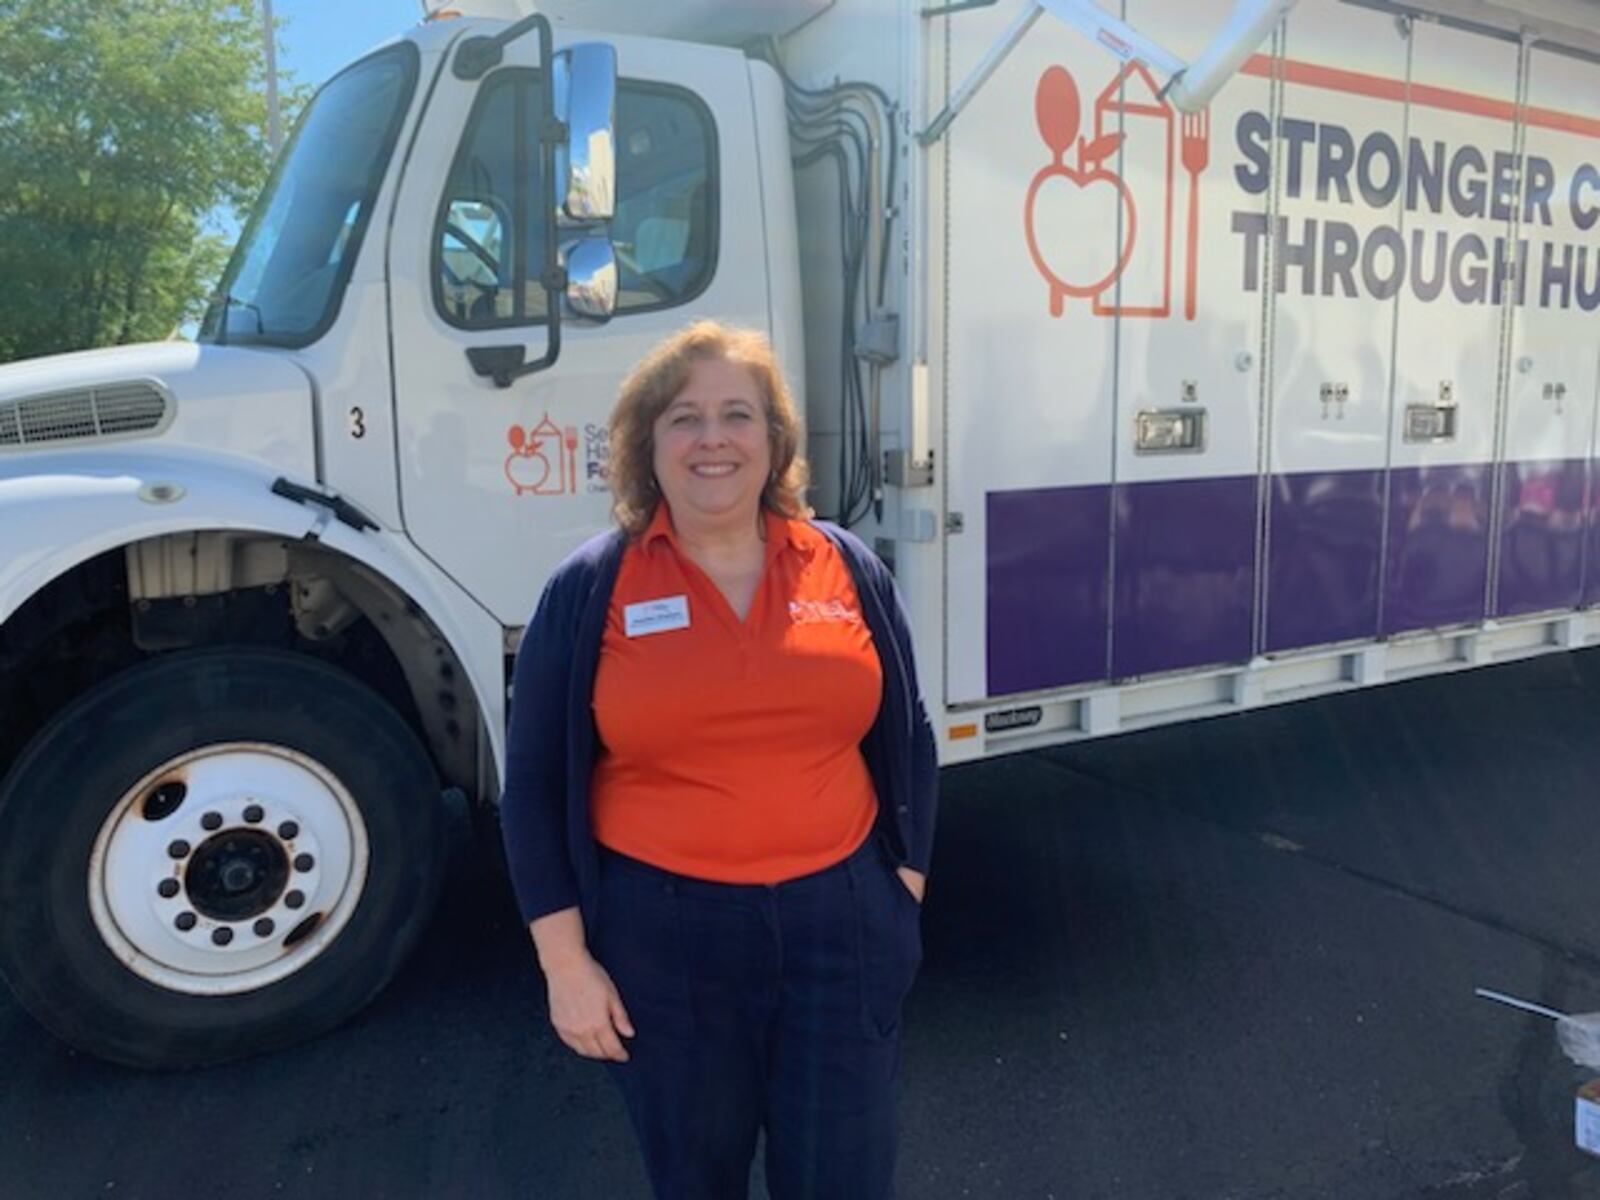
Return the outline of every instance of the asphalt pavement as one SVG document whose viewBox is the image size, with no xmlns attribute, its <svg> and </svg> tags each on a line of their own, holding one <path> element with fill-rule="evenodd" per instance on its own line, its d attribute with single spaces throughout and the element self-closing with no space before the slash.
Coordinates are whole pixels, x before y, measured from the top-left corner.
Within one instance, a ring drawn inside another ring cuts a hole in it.
<svg viewBox="0 0 1600 1200">
<path fill-rule="evenodd" d="M 1600 1196 L 1600 1163 L 1573 1148 L 1573 1091 L 1588 1076 L 1561 1056 L 1550 1023 L 1473 998 L 1484 985 L 1573 1011 L 1600 1010 L 1600 658 L 1589 652 L 1382 689 L 946 771 L 937 859 L 925 919 L 926 964 L 907 1011 L 899 1194 L 906 1198 L 1205 1200 L 1559 1199 Z M 539 980 L 505 887 L 456 820 L 452 874 L 438 919 L 402 977 L 364 1014 L 327 1037 L 268 1057 L 186 1074 L 142 1074 L 91 1061 L 52 1042 L 0 992 L 0 1200 L 496 1197 L 620 1200 L 648 1195 L 620 1104 L 599 1068 L 570 1056 L 548 1030 Z"/>
</svg>

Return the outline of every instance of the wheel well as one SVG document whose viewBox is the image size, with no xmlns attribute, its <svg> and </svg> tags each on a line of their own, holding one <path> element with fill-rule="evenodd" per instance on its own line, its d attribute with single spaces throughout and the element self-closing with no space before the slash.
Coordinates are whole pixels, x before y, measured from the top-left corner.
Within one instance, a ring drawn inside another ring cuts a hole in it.
<svg viewBox="0 0 1600 1200">
<path fill-rule="evenodd" d="M 0 629 L 0 774 L 51 716 L 100 679 L 142 660 L 179 649 L 216 644 L 256 645 L 303 653 L 342 668 L 386 698 L 415 731 L 432 757 L 442 783 L 481 798 L 493 785 L 479 708 L 461 663 L 431 620 L 392 583 L 355 561 L 321 546 L 240 531 L 209 531 L 147 539 L 88 559 L 38 591 Z"/>
<path fill-rule="evenodd" d="M 0 774 L 53 714 L 98 680 L 138 661 L 141 657 L 133 643 L 127 599 L 127 582 L 121 553 L 113 551 L 88 560 L 39 590 L 0 629 Z"/>
</svg>

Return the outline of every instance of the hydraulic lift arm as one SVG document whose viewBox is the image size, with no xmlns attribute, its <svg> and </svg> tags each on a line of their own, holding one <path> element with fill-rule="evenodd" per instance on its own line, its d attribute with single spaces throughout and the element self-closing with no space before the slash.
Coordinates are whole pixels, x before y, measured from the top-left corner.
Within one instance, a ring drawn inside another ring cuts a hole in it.
<svg viewBox="0 0 1600 1200">
<path fill-rule="evenodd" d="M 944 109 L 918 138 L 925 145 L 936 142 L 971 99 L 1042 15 L 1048 13 L 1078 29 L 1121 61 L 1137 59 L 1168 77 L 1162 93 L 1181 111 L 1200 111 L 1293 6 L 1297 0 L 1237 0 L 1231 15 L 1204 51 L 1189 64 L 1088 0 L 1031 0 L 955 91 Z"/>
</svg>

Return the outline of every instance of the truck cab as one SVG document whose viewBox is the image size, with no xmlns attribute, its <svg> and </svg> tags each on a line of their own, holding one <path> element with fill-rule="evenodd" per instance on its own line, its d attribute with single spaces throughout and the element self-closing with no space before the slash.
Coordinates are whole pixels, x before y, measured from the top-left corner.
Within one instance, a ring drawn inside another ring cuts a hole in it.
<svg viewBox="0 0 1600 1200">
<path fill-rule="evenodd" d="M 552 566 L 609 520 L 606 418 L 625 371 L 659 338 L 702 313 L 766 331 L 783 355 L 798 356 L 802 338 L 784 97 L 775 70 L 728 47 L 609 35 L 600 43 L 514 11 L 499 18 L 439 15 L 350 65 L 316 93 L 278 161 L 202 321 L 197 341 L 65 355 L 0 369 L 0 508 L 9 514 L 0 598 L 0 695 L 7 773 L 0 811 L 0 970 L 28 1009 L 66 1040 L 105 1057 L 142 1065 L 191 1065 L 264 1049 L 337 1022 L 382 986 L 426 921 L 443 862 L 440 792 L 456 790 L 480 813 L 497 799 L 510 653 Z M 75 797 L 65 817 L 49 797 Z"/>
<path fill-rule="evenodd" d="M 766 231 L 793 224 L 781 88 L 771 68 L 726 48 L 612 36 L 621 73 L 615 90 L 616 209 L 607 229 L 615 255 L 615 300 L 605 325 L 563 324 L 557 361 L 504 387 L 474 367 L 472 351 L 539 359 L 550 340 L 544 274 L 563 249 L 545 245 L 544 212 L 552 182 L 542 178 L 536 136 L 544 113 L 536 38 L 515 40 L 482 79 L 461 79 L 444 65 L 455 45 L 505 28 L 493 21 L 436 20 L 348 68 L 325 87 L 305 115 L 244 235 L 201 331 L 202 344 L 252 347 L 292 360 L 317 382 L 318 481 L 396 531 L 504 626 L 520 626 L 551 567 L 607 519 L 605 422 L 622 374 L 655 341 L 697 313 L 710 312 L 772 333 L 781 348 L 799 344 L 799 305 L 776 306 L 798 285 L 792 239 L 773 245 Z"/>
</svg>

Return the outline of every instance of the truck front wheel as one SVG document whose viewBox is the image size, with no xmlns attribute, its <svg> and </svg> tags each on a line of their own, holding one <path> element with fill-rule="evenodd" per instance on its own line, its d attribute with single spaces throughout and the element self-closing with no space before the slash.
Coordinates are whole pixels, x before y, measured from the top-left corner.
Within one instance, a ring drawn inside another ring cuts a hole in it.
<svg viewBox="0 0 1600 1200">
<path fill-rule="evenodd" d="M 321 1033 L 365 1005 L 390 979 L 424 928 L 438 891 L 443 861 L 439 788 L 430 760 L 408 725 L 364 684 L 323 663 L 290 654 L 240 648 L 171 655 L 134 667 L 90 691 L 55 718 L 22 753 L 0 789 L 0 972 L 29 1013 L 64 1041 L 98 1057 L 144 1067 L 193 1067 L 274 1048 Z"/>
</svg>

